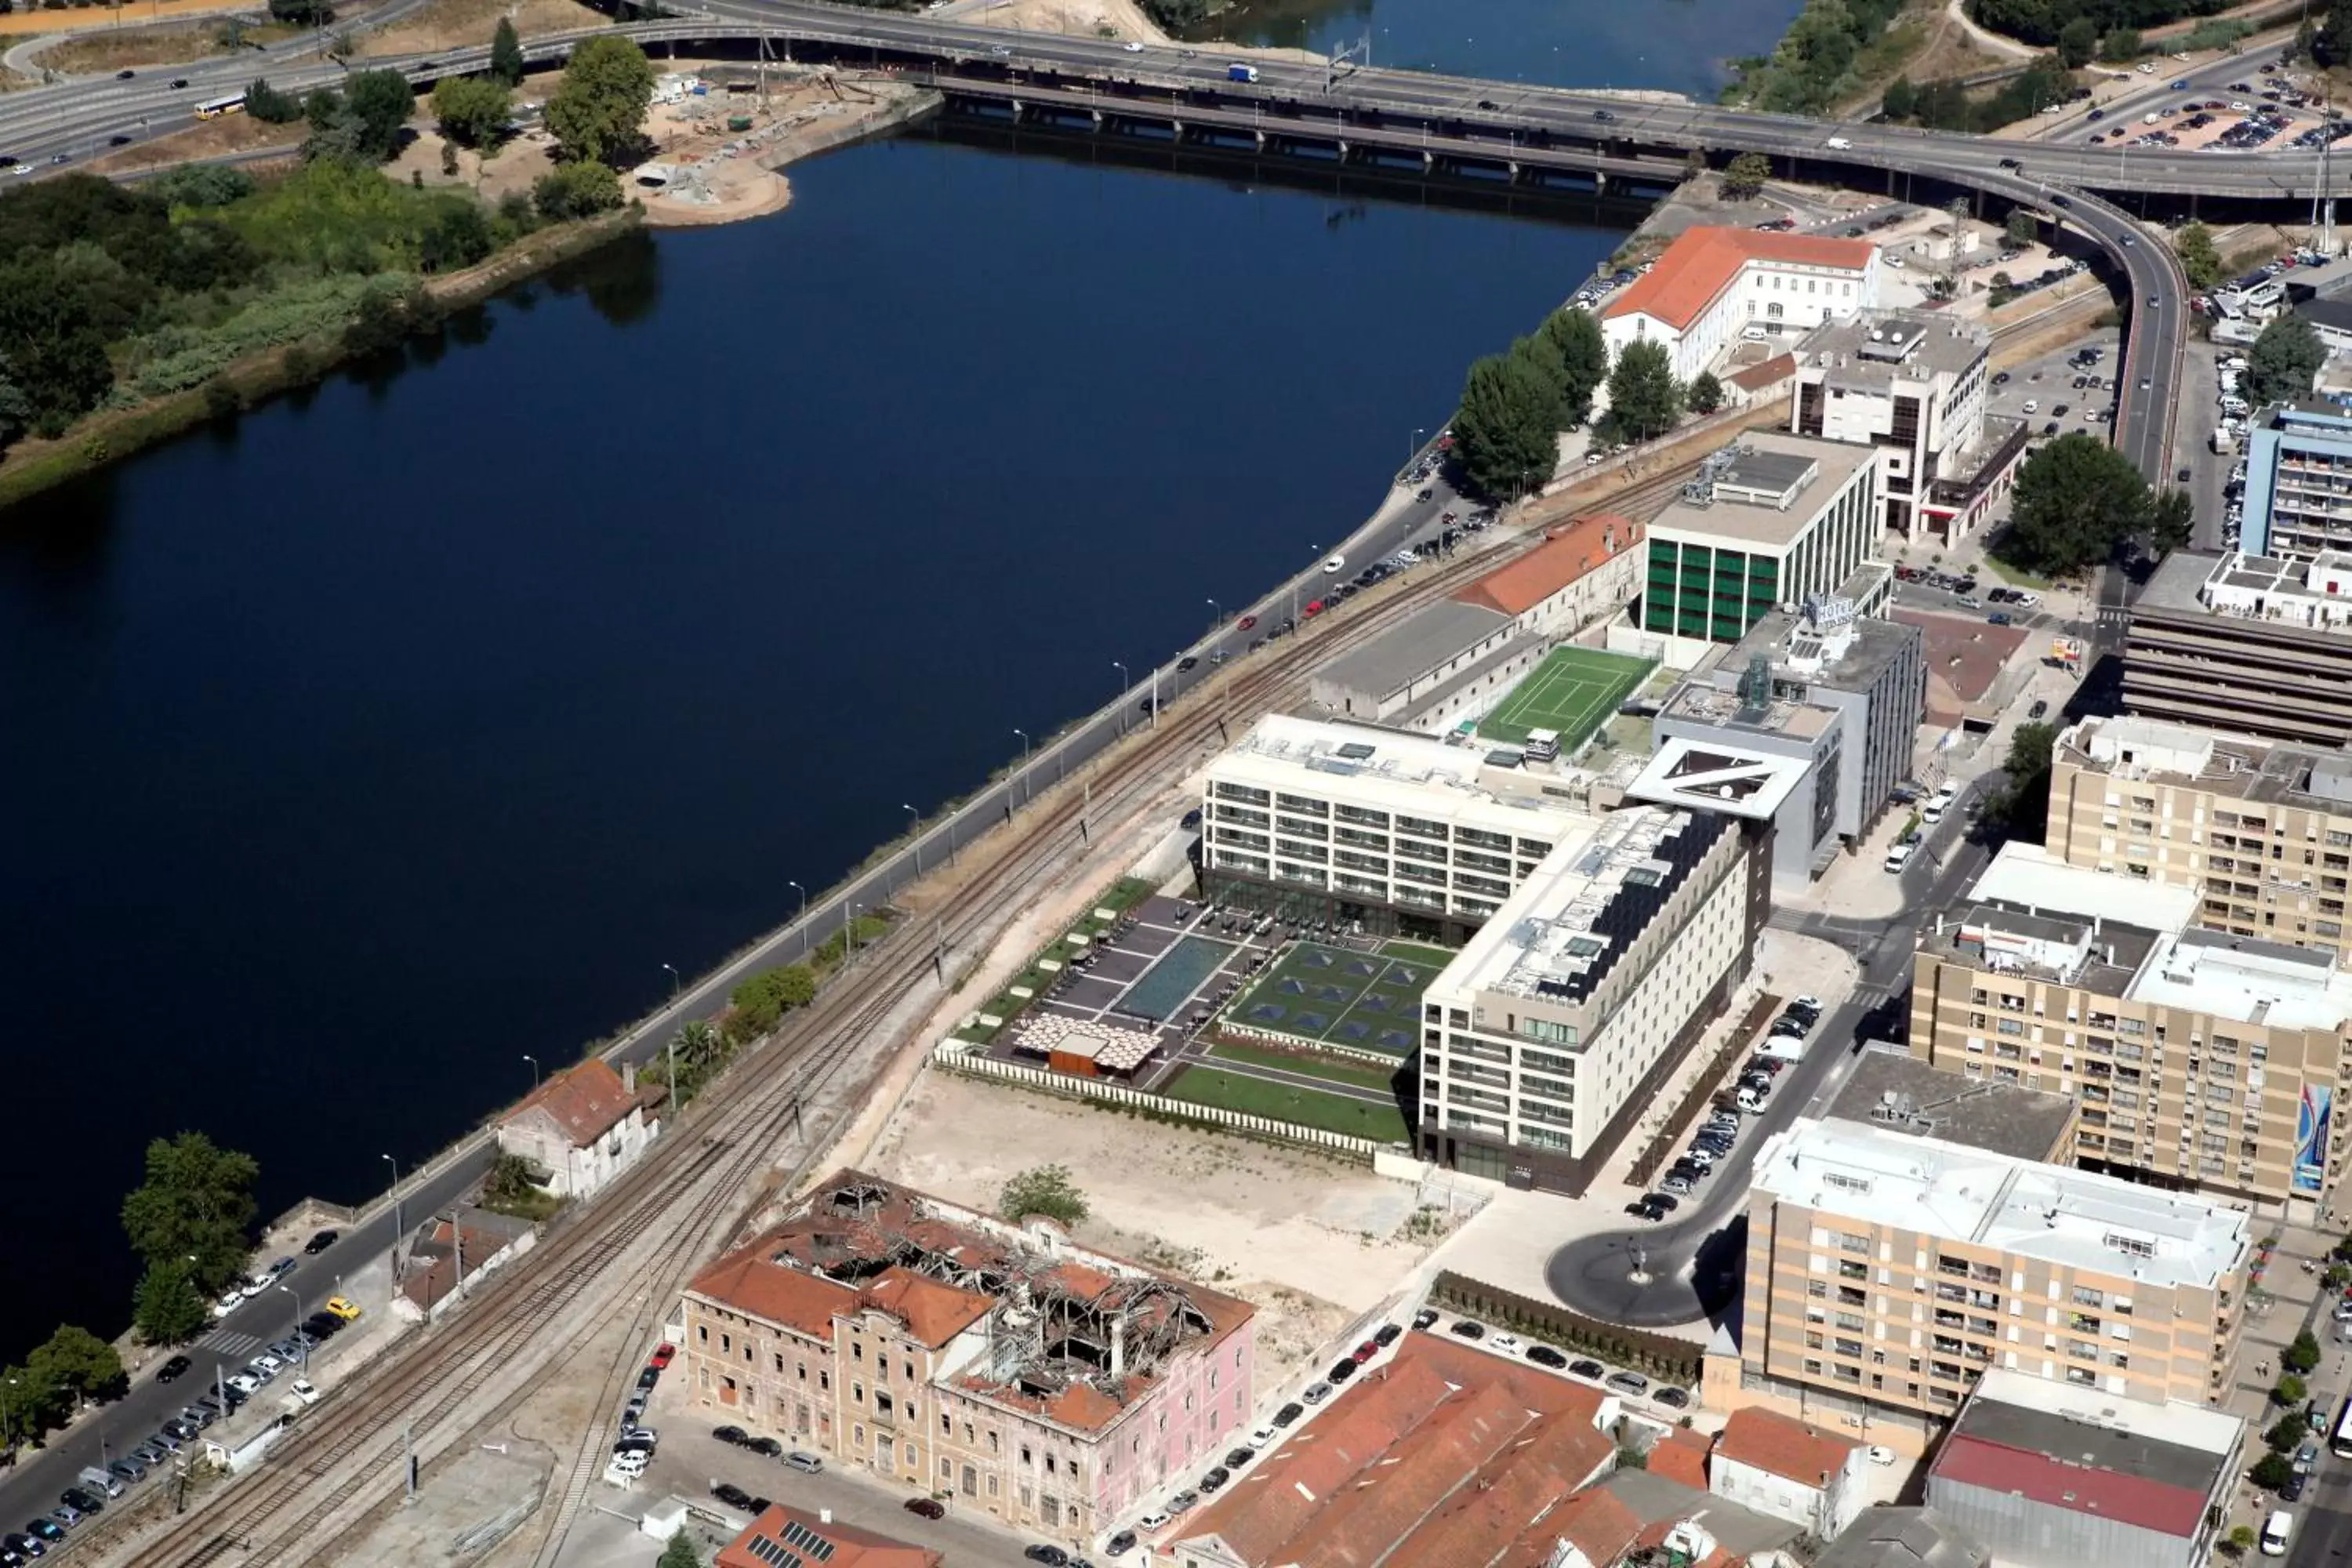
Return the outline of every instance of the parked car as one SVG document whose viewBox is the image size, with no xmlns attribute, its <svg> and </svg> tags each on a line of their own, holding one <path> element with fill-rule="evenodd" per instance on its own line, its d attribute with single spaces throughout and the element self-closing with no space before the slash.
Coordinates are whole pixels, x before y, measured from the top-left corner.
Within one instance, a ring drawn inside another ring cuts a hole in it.
<svg viewBox="0 0 2352 1568">
<path fill-rule="evenodd" d="M 1651 1397 L 1656 1404 L 1673 1409 L 1686 1409 L 1691 1400 L 1687 1392 L 1678 1387 L 1667 1386 L 1656 1390 Z"/>
<path fill-rule="evenodd" d="M 747 1510 L 751 1500 L 751 1493 L 730 1482 L 719 1481 L 713 1484 L 710 1489 L 711 1495 L 719 1500 L 738 1510 Z"/>
<path fill-rule="evenodd" d="M 1138 1539 L 1132 1531 L 1122 1530 L 1105 1541 L 1104 1548 L 1108 1554 L 1114 1557 L 1121 1556 L 1135 1548 Z"/>
<path fill-rule="evenodd" d="M 1549 1345 L 1538 1344 L 1528 1347 L 1526 1352 L 1527 1359 L 1532 1363 L 1557 1370 L 1564 1369 L 1568 1363 L 1567 1359 L 1560 1352 Z"/>
<path fill-rule="evenodd" d="M 1319 1381 L 1308 1386 L 1302 1394 L 1301 1398 L 1306 1405 L 1317 1405 L 1330 1395 L 1333 1387 L 1328 1383 Z"/>
<path fill-rule="evenodd" d="M 190 1369 L 193 1363 L 190 1358 L 184 1354 L 174 1354 L 158 1370 L 157 1383 L 167 1384 L 174 1381 Z"/>
<path fill-rule="evenodd" d="M 1425 1308 L 1417 1311 L 1412 1321 L 1412 1327 L 1417 1330 L 1426 1330 L 1436 1322 L 1440 1315 L 1435 1310 Z"/>
<path fill-rule="evenodd" d="M 1472 1320 L 1462 1319 L 1450 1325 L 1448 1331 L 1456 1336 L 1474 1341 L 1484 1339 L 1486 1332 L 1485 1326 Z"/>
<path fill-rule="evenodd" d="M 1637 1396 L 1646 1393 L 1649 1386 L 1648 1379 L 1642 1374 L 1627 1371 L 1611 1373 L 1604 1381 L 1604 1386 L 1617 1392 Z"/>
<path fill-rule="evenodd" d="M 336 1296 L 330 1298 L 324 1305 L 324 1310 L 328 1314 L 347 1323 L 357 1321 L 362 1314 L 362 1309 L 344 1297 Z"/>
<path fill-rule="evenodd" d="M 1392 1343 L 1401 1336 L 1403 1331 L 1395 1323 L 1383 1323 L 1373 1337 L 1373 1342 L 1377 1346 L 1384 1347 Z"/>
<path fill-rule="evenodd" d="M 1297 1401 L 1287 1403 L 1279 1409 L 1272 1419 L 1276 1427 L 1286 1427 L 1295 1422 L 1304 1414 L 1305 1406 Z"/>
<path fill-rule="evenodd" d="M 927 1520 L 938 1520 L 944 1516 L 947 1508 L 941 1503 L 933 1498 L 913 1498 L 906 1500 L 903 1506 L 908 1511 Z"/>
<path fill-rule="evenodd" d="M 303 1252 L 309 1256 L 317 1256 L 326 1250 L 340 1239 L 340 1231 L 333 1229 L 325 1229 L 315 1233 L 304 1246 Z"/>
</svg>

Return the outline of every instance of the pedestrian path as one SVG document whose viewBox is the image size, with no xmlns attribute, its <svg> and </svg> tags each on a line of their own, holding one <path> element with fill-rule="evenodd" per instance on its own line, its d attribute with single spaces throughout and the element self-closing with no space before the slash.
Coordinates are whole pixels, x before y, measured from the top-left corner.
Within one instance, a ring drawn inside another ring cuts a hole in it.
<svg viewBox="0 0 2352 1568">
<path fill-rule="evenodd" d="M 259 1336 L 224 1328 L 215 1330 L 197 1342 L 200 1347 L 218 1351 L 234 1357 L 242 1357 L 263 1342 Z"/>
</svg>

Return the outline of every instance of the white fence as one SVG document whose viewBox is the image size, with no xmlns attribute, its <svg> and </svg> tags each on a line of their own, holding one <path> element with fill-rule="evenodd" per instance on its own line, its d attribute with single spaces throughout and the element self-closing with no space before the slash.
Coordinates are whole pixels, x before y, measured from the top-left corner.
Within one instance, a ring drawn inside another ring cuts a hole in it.
<svg viewBox="0 0 2352 1568">
<path fill-rule="evenodd" d="M 962 1041 L 949 1039 L 936 1044 L 932 1058 L 939 1067 L 1022 1083 L 1043 1090 L 1138 1108 L 1168 1117 L 1222 1125 L 1286 1141 L 1352 1152 L 1369 1158 L 1391 1147 L 1370 1139 L 1318 1129 L 1215 1106 L 1177 1100 L 1118 1085 L 1002 1061 Z"/>
</svg>

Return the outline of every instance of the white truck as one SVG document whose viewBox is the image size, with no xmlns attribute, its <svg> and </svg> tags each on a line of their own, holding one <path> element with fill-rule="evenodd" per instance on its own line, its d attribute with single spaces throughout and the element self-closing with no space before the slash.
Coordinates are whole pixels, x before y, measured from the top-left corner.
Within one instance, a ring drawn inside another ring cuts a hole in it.
<svg viewBox="0 0 2352 1568">
<path fill-rule="evenodd" d="M 2210 443 L 2211 451 L 2218 455 L 2230 455 L 2235 452 L 2235 439 L 2233 434 L 2225 426 L 2216 426 L 2211 433 Z"/>
</svg>

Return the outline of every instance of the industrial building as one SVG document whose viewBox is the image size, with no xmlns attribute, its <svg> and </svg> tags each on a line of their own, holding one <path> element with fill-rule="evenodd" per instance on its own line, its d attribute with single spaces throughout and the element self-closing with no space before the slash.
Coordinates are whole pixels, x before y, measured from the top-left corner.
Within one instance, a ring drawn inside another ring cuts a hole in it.
<svg viewBox="0 0 2352 1568">
<path fill-rule="evenodd" d="M 1752 332 L 1759 339 L 1802 334 L 1827 321 L 1876 305 L 1881 272 L 1879 249 L 1868 241 L 1728 226 L 1696 226 L 1679 234 L 1643 275 L 1608 302 L 1600 312 L 1603 337 L 1612 360 L 1633 342 L 1654 342 L 1666 347 L 1675 378 L 1686 382 L 1709 368 L 1725 346 Z"/>
<path fill-rule="evenodd" d="M 2206 1568 L 2227 1522 L 2245 1458 L 2245 1423 L 2237 1417 L 2189 1404 L 2120 1397 L 2003 1370 L 1987 1372 L 1927 1471 L 1928 1506 L 1985 1546 L 1996 1562 L 2021 1568 Z"/>
<path fill-rule="evenodd" d="M 2237 1348 L 2252 1240 L 2244 1213 L 2199 1197 L 1855 1122 L 1802 1118 L 1767 1142 L 1757 1157 L 1749 1196 L 1741 1385 L 1751 1392 L 1797 1394 L 1815 1418 L 1950 1417 L 1979 1379 L 2003 1368 L 2093 1396 L 2200 1403 L 2225 1395 Z"/>
<path fill-rule="evenodd" d="M 2352 753 L 2148 720 L 2084 719 L 2061 733 L 2053 749 L 2045 847 L 2065 863 L 2122 877 L 2193 889 L 2199 896 L 2193 921 L 2203 929 L 2323 951 L 2341 968 L 2348 954 L 2347 903 L 2352 897 Z"/>
<path fill-rule="evenodd" d="M 1514 616 L 1486 605 L 1448 598 L 1420 609 L 1377 639 L 1318 667 L 1309 677 L 1309 700 L 1338 717 L 1412 728 L 1414 714 L 1432 714 L 1434 728 L 1448 728 L 1455 717 L 1485 710 L 1540 658 L 1547 647 L 1541 635 L 1522 629 Z"/>
<path fill-rule="evenodd" d="M 1959 905 L 1921 933 L 1914 962 L 1910 1049 L 1963 1075 L 2072 1095 L 2081 1101 L 2072 1155 L 2080 1163 L 2144 1182 L 2220 1193 L 2302 1223 L 2316 1223 L 2343 1169 L 2343 1131 L 2335 1103 L 2351 1038 L 2352 981 L 2324 952 L 2198 929 L 2196 890 L 2066 866 L 2035 845 L 2006 845 Z"/>
<path fill-rule="evenodd" d="M 1139 1503 L 1165 1479 L 1226 1448 L 1247 1429 L 1254 1386 L 1254 1309 L 1231 1296 L 1072 1244 L 1051 1220 L 1015 1225 L 850 1170 L 823 1180 L 781 1222 L 705 1268 L 685 1291 L 682 1363 L 689 1396 L 701 1414 L 865 1469 L 918 1496 L 951 1495 L 958 1510 L 988 1514 L 1011 1528 L 1082 1542 Z"/>
<path fill-rule="evenodd" d="M 2131 714 L 2334 749 L 2352 741 L 2352 557 L 2331 553 L 2310 559 L 2182 552 L 2167 556 L 2134 602 L 2125 653 L 2124 703 Z"/>
<path fill-rule="evenodd" d="M 1455 1169 L 1546 1189 L 1581 1193 L 1684 1053 L 1745 977 L 1769 910 L 1770 830 L 1720 815 L 1636 805 L 1609 814 L 1589 831 L 1561 841 L 1423 993 L 1420 1136 L 1423 1155 Z"/>
</svg>

